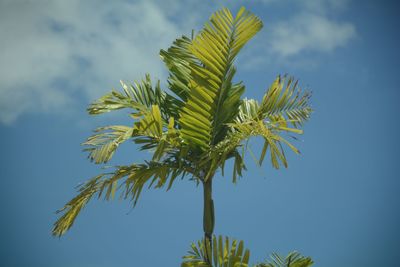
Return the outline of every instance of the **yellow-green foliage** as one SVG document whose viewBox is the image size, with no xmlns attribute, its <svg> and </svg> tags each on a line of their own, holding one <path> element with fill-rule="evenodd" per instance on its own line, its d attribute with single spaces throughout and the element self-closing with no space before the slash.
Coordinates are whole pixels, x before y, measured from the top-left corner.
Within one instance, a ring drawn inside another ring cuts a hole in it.
<svg viewBox="0 0 400 267">
<path fill-rule="evenodd" d="M 114 171 L 98 175 L 79 187 L 78 194 L 60 210 L 62 214 L 54 225 L 53 234 L 60 237 L 71 227 L 79 213 L 93 196 L 105 196 L 105 200 L 112 199 L 115 193 L 119 192 L 121 198 L 129 199 L 136 203 L 144 186 L 169 189 L 178 176 L 204 182 L 212 178 L 218 170 L 224 171 L 225 162 L 230 159 L 234 159 L 233 182 L 246 171 L 243 148 L 248 139 L 255 136 L 261 136 L 265 142 L 258 163 L 262 164 L 268 150 L 273 167 L 288 166 L 283 147 L 286 145 L 296 153 L 300 152 L 282 136 L 286 133 L 302 134 L 300 127 L 310 116 L 309 94 L 301 92 L 296 81 L 292 78 L 278 76 L 268 89 L 260 102 L 242 97 L 245 91 L 244 83 L 234 81 L 236 70 L 235 59 L 241 49 L 262 27 L 262 21 L 256 16 L 242 7 L 235 16 L 226 8 L 214 13 L 201 31 L 189 38 L 184 36 L 174 41 L 170 48 L 159 52 L 169 71 L 168 89 L 162 90 L 159 81 L 153 83 L 149 74 L 142 80 L 131 85 L 121 82 L 122 90 L 114 90 L 95 101 L 88 108 L 89 115 L 97 115 L 116 110 L 127 109 L 133 122 L 129 125 L 104 126 L 96 129 L 94 134 L 83 143 L 90 159 L 97 164 L 103 164 L 109 162 L 117 149 L 122 143 L 129 140 L 138 145 L 141 150 L 150 151 L 153 155 L 150 161 L 123 166 L 116 166 Z"/>
</svg>

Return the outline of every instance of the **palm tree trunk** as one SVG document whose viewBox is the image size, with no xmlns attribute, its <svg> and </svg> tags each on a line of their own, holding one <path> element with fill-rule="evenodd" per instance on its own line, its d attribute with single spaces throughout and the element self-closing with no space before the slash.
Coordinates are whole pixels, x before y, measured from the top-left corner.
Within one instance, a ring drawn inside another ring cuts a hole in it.
<svg viewBox="0 0 400 267">
<path fill-rule="evenodd" d="M 209 264 L 211 264 L 212 242 L 212 236 L 214 228 L 215 221 L 214 214 L 214 205 L 212 197 L 212 177 L 210 177 L 207 181 L 203 181 L 204 197 L 204 204 L 203 223 L 203 227 L 205 238 L 204 237 L 206 255 L 205 255 L 207 260 Z"/>
</svg>

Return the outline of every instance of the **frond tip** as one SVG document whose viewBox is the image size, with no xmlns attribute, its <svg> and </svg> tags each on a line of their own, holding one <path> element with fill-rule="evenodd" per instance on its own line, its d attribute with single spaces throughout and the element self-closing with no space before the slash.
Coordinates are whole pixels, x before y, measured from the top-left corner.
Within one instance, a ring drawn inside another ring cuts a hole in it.
<svg viewBox="0 0 400 267">
<path fill-rule="evenodd" d="M 102 179 L 104 175 L 98 175 L 90 180 L 80 187 L 78 195 L 71 200 L 61 209 L 56 212 L 57 213 L 65 212 L 54 224 L 54 227 L 51 233 L 55 236 L 61 236 L 67 232 L 72 226 L 76 218 L 80 212 L 90 200 L 93 196 L 93 195 L 97 193 L 102 183 Z"/>
<path fill-rule="evenodd" d="M 67 232 L 72 226 L 76 218 L 80 212 L 91 199 L 96 196 L 99 198 L 104 196 L 105 200 L 109 200 L 113 199 L 117 190 L 122 188 L 121 198 L 132 200 L 134 207 L 144 187 L 148 183 L 148 187 L 161 188 L 167 185 L 167 190 L 171 187 L 175 179 L 180 175 L 184 176 L 192 171 L 184 166 L 166 159 L 162 162 L 151 161 L 140 164 L 134 164 L 126 166 L 118 166 L 114 172 L 107 173 L 96 176 L 79 186 L 78 195 L 71 200 L 61 209 L 56 212 L 64 214 L 55 222 L 52 232 L 54 236 L 61 236 Z"/>
<path fill-rule="evenodd" d="M 309 102 L 311 96 L 311 92 L 302 92 L 298 86 L 298 81 L 291 77 L 283 76 L 285 77 L 278 76 L 267 91 L 264 96 L 258 110 L 259 119 L 264 119 L 266 118 L 283 126 L 287 127 L 288 124 L 298 127 L 308 120 L 312 111 Z"/>
</svg>

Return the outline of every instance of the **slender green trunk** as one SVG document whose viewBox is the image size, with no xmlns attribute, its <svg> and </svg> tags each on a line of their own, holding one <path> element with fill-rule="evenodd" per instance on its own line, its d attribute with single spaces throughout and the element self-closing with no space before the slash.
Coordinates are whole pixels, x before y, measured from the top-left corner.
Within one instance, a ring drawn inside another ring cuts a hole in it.
<svg viewBox="0 0 400 267">
<path fill-rule="evenodd" d="M 212 197 L 212 177 L 210 177 L 207 181 L 203 182 L 204 196 L 204 203 L 203 224 L 203 228 L 205 237 L 204 240 L 205 244 L 206 258 L 209 264 L 211 264 L 212 242 L 212 236 L 214 228 L 215 221 L 214 214 L 214 205 Z"/>
</svg>

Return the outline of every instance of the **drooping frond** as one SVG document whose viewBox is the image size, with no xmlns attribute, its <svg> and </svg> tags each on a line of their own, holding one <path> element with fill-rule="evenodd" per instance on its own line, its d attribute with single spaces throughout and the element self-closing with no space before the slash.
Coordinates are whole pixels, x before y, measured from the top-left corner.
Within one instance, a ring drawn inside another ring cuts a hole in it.
<svg viewBox="0 0 400 267">
<path fill-rule="evenodd" d="M 233 169 L 232 182 L 235 183 L 236 183 L 238 175 L 240 178 L 242 175 L 242 171 L 247 169 L 244 162 L 243 155 L 241 155 L 237 149 L 233 152 L 234 158 L 234 164 Z"/>
<path fill-rule="evenodd" d="M 305 257 L 303 256 L 299 253 L 295 251 L 290 253 L 285 258 L 275 253 L 274 252 L 271 256 L 271 260 L 264 263 L 257 264 L 255 267 L 308 267 L 312 266 L 314 262 L 313 261 L 310 257 Z"/>
<path fill-rule="evenodd" d="M 298 86 L 298 81 L 296 81 L 291 77 L 283 77 L 278 76 L 265 94 L 260 105 L 258 112 L 259 119 L 267 118 L 274 122 L 278 122 L 283 125 L 291 124 L 295 127 L 302 125 L 303 122 L 309 119 L 312 110 L 309 104 L 309 101 L 311 94 L 307 92 L 302 93 Z"/>
<path fill-rule="evenodd" d="M 158 162 L 152 161 L 137 165 L 134 173 L 129 176 L 128 177 L 125 182 L 125 189 L 124 198 L 128 198 L 133 201 L 135 206 L 143 189 L 148 182 L 148 188 L 154 187 L 155 188 L 162 188 L 168 183 L 167 190 L 169 190 L 176 178 L 180 175 L 185 175 L 191 171 L 189 167 L 185 166 L 180 166 L 175 162 L 168 160 L 162 162 Z"/>
<path fill-rule="evenodd" d="M 201 166 L 209 166 L 209 170 L 205 178 L 205 181 L 212 176 L 218 168 L 222 168 L 227 159 L 234 157 L 234 165 L 233 182 L 236 182 L 237 175 L 241 176 L 241 172 L 245 167 L 242 155 L 236 150 L 244 142 L 252 137 L 259 136 L 264 139 L 264 145 L 258 162 L 261 166 L 268 148 L 270 152 L 271 162 L 274 168 L 278 169 L 280 167 L 280 163 L 287 167 L 287 162 L 282 144 L 286 145 L 297 154 L 300 153 L 298 149 L 280 135 L 282 131 L 300 134 L 303 132 L 298 129 L 285 127 L 278 124 L 274 124 L 270 122 L 266 122 L 255 119 L 242 122 L 237 122 L 228 124 L 231 130 L 222 141 L 203 154 L 202 159 L 197 164 Z"/>
<path fill-rule="evenodd" d="M 197 245 L 193 243 L 191 245 L 191 249 L 186 256 L 183 257 L 183 261 L 180 267 L 227 267 L 225 266 L 234 267 L 248 267 L 248 264 L 250 255 L 250 251 L 244 248 L 243 241 L 238 241 L 233 239 L 231 243 L 228 237 L 223 238 L 222 236 L 217 237 L 213 235 L 213 239 L 212 252 L 209 246 L 205 247 L 204 243 L 208 244 L 208 242 L 204 242 L 204 239 L 197 242 Z M 209 255 L 209 258 L 207 259 L 206 255 Z"/>
<path fill-rule="evenodd" d="M 134 166 L 124 166 L 119 168 L 113 173 L 107 174 L 103 174 L 96 176 L 85 183 L 79 187 L 78 191 L 78 195 L 71 200 L 61 209 L 56 212 L 64 214 L 54 223 L 54 227 L 51 233 L 55 236 L 61 236 L 67 232 L 70 229 L 79 213 L 91 199 L 92 197 L 96 195 L 100 197 L 105 189 L 106 193 L 105 197 L 107 200 L 114 197 L 115 192 L 117 187 L 117 183 L 120 179 L 125 177 L 130 174 L 134 170 Z"/>
<path fill-rule="evenodd" d="M 87 146 L 84 150 L 89 152 L 89 158 L 97 164 L 108 162 L 112 157 L 115 151 L 120 144 L 132 137 L 133 138 L 140 136 L 142 141 L 145 138 L 149 143 L 153 143 L 155 146 L 159 142 L 163 134 L 163 121 L 161 117 L 161 113 L 159 107 L 153 104 L 150 108 L 142 111 L 139 116 L 135 114 L 135 118 L 140 118 L 134 125 L 134 127 L 120 126 L 122 125 L 101 127 L 96 129 L 95 134 L 88 138 L 82 145 Z"/>
<path fill-rule="evenodd" d="M 109 126 L 97 128 L 95 131 L 95 134 L 88 138 L 82 145 L 89 146 L 83 150 L 89 152 L 88 158 L 93 161 L 97 164 L 104 163 L 108 162 L 112 157 L 115 151 L 119 145 L 123 142 L 127 140 L 132 136 L 133 132 L 133 128 L 125 126 L 118 125 L 116 126 Z"/>
<path fill-rule="evenodd" d="M 208 149 L 211 145 L 216 144 L 223 136 L 222 132 L 226 131 L 226 123 L 230 122 L 237 113 L 237 108 L 240 104 L 240 97 L 244 90 L 243 86 L 239 84 L 233 85 L 232 80 L 236 70 L 233 65 L 234 59 L 241 49 L 262 27 L 262 23 L 259 18 L 242 8 L 234 18 L 228 9 L 223 9 L 213 14 L 204 28 L 194 39 L 189 47 L 191 52 L 196 57 L 197 61 L 188 65 L 191 71 L 191 79 L 189 83 L 190 94 L 186 103 L 181 112 L 180 121 L 182 137 L 187 143 L 200 148 L 204 151 Z"/>
<path fill-rule="evenodd" d="M 52 231 L 54 236 L 61 236 L 72 226 L 77 216 L 85 205 L 88 203 L 93 196 L 98 196 L 99 199 L 103 194 L 106 200 L 114 199 L 115 191 L 122 188 L 121 197 L 131 200 L 135 206 L 144 186 L 148 183 L 148 187 L 161 188 L 167 185 L 167 191 L 171 187 L 176 178 L 180 175 L 184 176 L 189 173 L 193 174 L 192 169 L 188 166 L 180 164 L 169 159 L 162 162 L 156 162 L 152 161 L 141 164 L 135 164 L 128 166 L 118 166 L 115 172 L 102 174 L 91 179 L 79 187 L 78 192 L 79 194 L 70 201 L 57 213 L 64 213 L 56 222 Z"/>
<path fill-rule="evenodd" d="M 258 120 L 254 120 L 241 123 L 234 123 L 229 125 L 235 129 L 230 136 L 233 142 L 230 141 L 228 147 L 248 139 L 254 136 L 261 136 L 264 140 L 264 144 L 259 161 L 260 166 L 261 165 L 268 149 L 270 150 L 270 154 L 271 160 L 273 167 L 278 169 L 280 165 L 279 162 L 281 162 L 287 168 L 287 163 L 282 144 L 286 144 L 291 150 L 297 154 L 301 152 L 279 134 L 283 131 L 290 132 L 300 134 L 303 132 L 297 129 L 280 126 L 279 124 L 274 124 Z"/>
</svg>

